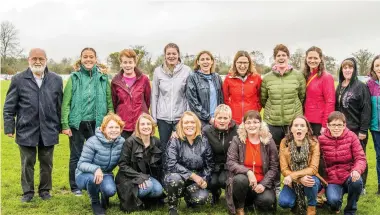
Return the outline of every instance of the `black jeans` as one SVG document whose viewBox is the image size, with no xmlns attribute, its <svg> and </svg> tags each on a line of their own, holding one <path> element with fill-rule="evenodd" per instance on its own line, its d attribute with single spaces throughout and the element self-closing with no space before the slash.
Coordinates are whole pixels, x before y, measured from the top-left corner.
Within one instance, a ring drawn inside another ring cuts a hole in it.
<svg viewBox="0 0 380 215">
<path fill-rule="evenodd" d="M 321 135 L 320 130 L 321 132 L 322 124 L 314 123 L 310 123 L 313 133 L 313 135 L 317 137 Z"/>
<path fill-rule="evenodd" d="M 133 133 L 133 131 L 127 131 L 123 130 L 121 134 L 121 135 L 126 141 Z"/>
<path fill-rule="evenodd" d="M 366 186 L 367 179 L 368 173 L 368 162 L 366 162 L 366 168 L 362 175 L 361 175 L 363 182 L 363 188 L 367 187 Z M 366 146 L 368 142 L 368 131 L 366 134 L 366 138 L 362 140 L 360 140 L 360 142 L 362 146 L 364 152 L 366 155 Z M 357 135 L 359 135 L 359 131 L 351 130 Z"/>
<path fill-rule="evenodd" d="M 21 158 L 21 183 L 24 194 L 30 193 L 34 193 L 34 168 L 36 161 L 36 155 L 38 150 L 38 159 L 40 163 L 40 176 L 39 193 L 44 191 L 48 191 L 52 189 L 52 176 L 53 160 L 53 156 L 54 146 L 44 146 L 40 144 L 39 146 L 35 147 L 31 147 L 23 146 L 19 145 L 20 154 Z"/>
<path fill-rule="evenodd" d="M 212 173 L 211 179 L 209 185 L 208 184 L 208 188 L 212 193 L 213 194 L 217 194 L 219 189 L 225 189 L 226 185 L 228 170 L 220 170 L 222 171 Z"/>
<path fill-rule="evenodd" d="M 280 126 L 273 126 L 268 124 L 268 127 L 276 146 L 279 153 L 279 149 L 281 141 L 284 138 L 288 131 L 288 125 Z M 275 182 L 275 186 L 278 188 L 282 187 L 281 186 L 280 177 L 281 179 L 281 172 L 280 167 L 279 165 L 278 170 L 279 170 L 277 176 L 276 174 Z"/>
<path fill-rule="evenodd" d="M 247 176 L 243 174 L 239 174 L 234 176 L 233 181 L 233 197 L 235 208 L 244 208 L 244 206 L 249 206 L 253 204 L 262 211 L 273 211 L 276 205 L 274 205 L 276 196 L 274 190 L 266 188 L 263 193 L 258 194 L 249 187 L 249 181 Z"/>
<path fill-rule="evenodd" d="M 171 136 L 172 132 L 176 130 L 176 126 L 178 122 L 179 121 L 168 121 L 157 119 L 157 122 L 160 139 L 161 145 L 158 147 L 162 150 L 161 151 L 165 152 L 167 144 Z"/>
<path fill-rule="evenodd" d="M 75 171 L 77 167 L 77 164 L 81 155 L 83 147 L 85 140 L 89 139 L 90 137 L 95 135 L 95 121 L 83 121 L 80 123 L 79 130 L 70 127 L 72 134 L 73 135 L 69 138 L 70 150 L 69 172 L 69 181 L 72 192 L 73 191 L 79 190 L 79 189 L 75 181 Z"/>
</svg>

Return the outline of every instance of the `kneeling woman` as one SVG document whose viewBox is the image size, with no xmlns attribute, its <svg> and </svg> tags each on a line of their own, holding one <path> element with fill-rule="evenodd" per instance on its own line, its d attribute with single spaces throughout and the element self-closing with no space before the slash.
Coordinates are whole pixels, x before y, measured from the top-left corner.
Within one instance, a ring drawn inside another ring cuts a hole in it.
<svg viewBox="0 0 380 215">
<path fill-rule="evenodd" d="M 238 133 L 233 139 L 227 154 L 227 163 L 229 174 L 227 183 L 226 198 L 229 210 L 231 214 L 244 214 L 244 209 L 245 203 L 253 204 L 263 211 L 268 211 L 273 210 L 275 199 L 274 182 L 275 178 L 278 173 L 279 164 L 278 159 L 278 151 L 267 126 L 262 120 L 260 114 L 256 111 L 251 110 L 245 113 L 242 124 L 239 126 Z"/>
<path fill-rule="evenodd" d="M 108 199 L 116 193 L 116 187 L 112 171 L 116 166 L 119 159 L 124 140 L 124 138 L 120 136 L 124 126 L 124 123 L 118 115 L 114 114 L 110 114 L 105 116 L 100 127 L 95 130 L 95 135 L 88 139 L 86 143 L 84 144 L 82 153 L 77 166 L 75 179 L 79 189 L 83 189 L 87 191 L 91 199 L 93 213 L 97 215 L 105 214 L 105 209 L 108 204 Z M 101 192 L 102 200 L 100 203 L 99 194 Z"/>
<path fill-rule="evenodd" d="M 165 177 L 164 182 L 168 197 L 169 211 L 169 215 L 174 215 L 178 214 L 177 210 L 178 198 L 184 196 L 186 202 L 188 207 L 192 207 L 196 205 L 202 205 L 206 203 L 209 198 L 209 193 L 206 189 L 214 166 L 212 151 L 210 146 L 206 137 L 201 136 L 201 123 L 197 116 L 192 112 L 186 110 L 178 123 L 176 131 L 178 138 L 173 138 L 169 141 L 166 153 L 166 162 L 164 166 L 165 172 Z"/>
<path fill-rule="evenodd" d="M 313 138 L 312 128 L 304 116 L 298 116 L 291 122 L 287 136 L 281 141 L 280 148 L 280 163 L 282 175 L 284 176 L 284 186 L 279 197 L 279 205 L 284 208 L 292 208 L 296 214 L 305 214 L 306 210 L 308 215 L 316 215 L 317 196 L 318 192 L 321 188 L 321 182 L 326 183 L 322 177 L 318 175 L 318 170 L 320 155 L 320 151 L 318 141 Z M 309 201 L 306 204 L 305 200 L 305 195 Z"/>
<path fill-rule="evenodd" d="M 161 159 L 162 151 L 158 148 L 160 140 L 154 136 L 156 127 L 153 118 L 149 115 L 143 112 L 138 119 L 136 124 L 134 134 L 125 141 L 119 162 L 119 170 L 116 177 L 117 192 L 120 200 L 120 206 L 121 210 L 129 212 L 135 211 L 143 208 L 148 205 L 144 204 L 144 201 L 154 198 L 158 198 L 162 196 L 163 192 L 162 186 L 158 180 L 160 180 L 161 164 Z"/>
</svg>

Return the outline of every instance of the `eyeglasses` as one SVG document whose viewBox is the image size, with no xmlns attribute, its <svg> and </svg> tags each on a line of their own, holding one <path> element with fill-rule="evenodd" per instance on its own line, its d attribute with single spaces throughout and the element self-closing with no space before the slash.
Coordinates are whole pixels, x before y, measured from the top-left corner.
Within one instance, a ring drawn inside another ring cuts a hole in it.
<svg viewBox="0 0 380 215">
<path fill-rule="evenodd" d="M 252 125 L 256 124 L 260 124 L 260 121 L 249 121 L 245 122 L 245 125 L 249 126 Z"/>
<path fill-rule="evenodd" d="M 30 59 L 34 62 L 40 61 L 38 62 L 45 62 L 46 60 L 46 58 L 38 57 L 40 58 L 34 57 Z"/>
<path fill-rule="evenodd" d="M 336 128 L 343 128 L 344 126 L 344 124 L 329 124 L 329 127 Z"/>
<path fill-rule="evenodd" d="M 248 65 L 250 63 L 248 62 L 236 62 L 236 64 L 241 65 Z"/>
</svg>

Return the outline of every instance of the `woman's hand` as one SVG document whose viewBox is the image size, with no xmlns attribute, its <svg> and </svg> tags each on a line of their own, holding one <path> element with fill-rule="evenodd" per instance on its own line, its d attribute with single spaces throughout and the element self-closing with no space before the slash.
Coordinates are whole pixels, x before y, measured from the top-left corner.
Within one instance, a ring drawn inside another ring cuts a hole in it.
<svg viewBox="0 0 380 215">
<path fill-rule="evenodd" d="M 252 170 L 249 170 L 247 173 L 247 174 L 249 181 L 249 186 L 252 187 L 252 190 L 256 188 L 257 184 L 257 181 Z"/>
<path fill-rule="evenodd" d="M 209 121 L 210 126 L 211 125 L 215 125 L 214 124 L 215 119 L 213 118 L 212 117 Z"/>
<path fill-rule="evenodd" d="M 357 171 L 355 170 L 351 172 L 352 183 L 353 182 L 355 182 L 360 179 L 360 173 Z"/>
<path fill-rule="evenodd" d="M 61 131 L 63 132 L 62 133 L 70 137 L 72 136 L 72 134 L 71 129 L 65 129 Z"/>
<path fill-rule="evenodd" d="M 363 140 L 368 136 L 366 134 L 359 133 L 358 138 L 360 139 L 358 140 Z"/>
<path fill-rule="evenodd" d="M 300 179 L 301 184 L 302 184 L 307 187 L 313 187 L 315 183 L 315 180 L 310 176 L 307 175 L 303 177 Z"/>
<path fill-rule="evenodd" d="M 200 187 L 203 189 L 206 189 L 207 187 L 207 183 L 204 179 L 203 182 Z"/>
<path fill-rule="evenodd" d="M 138 185 L 139 190 L 140 189 L 145 189 L 143 190 L 147 189 L 147 183 L 146 182 L 147 180 L 144 181 L 144 182 Z"/>
<path fill-rule="evenodd" d="M 99 168 L 95 171 L 94 176 L 94 180 L 95 184 L 100 184 L 103 180 L 103 173 L 101 169 Z"/>
<path fill-rule="evenodd" d="M 289 175 L 285 177 L 283 181 L 284 185 L 291 186 L 292 180 L 291 176 Z"/>
<path fill-rule="evenodd" d="M 193 172 L 191 176 L 190 176 L 193 181 L 199 186 L 202 187 L 202 185 L 204 182 L 203 178 L 194 173 Z M 207 186 L 207 183 L 206 184 Z"/>
<path fill-rule="evenodd" d="M 261 184 L 259 184 L 255 187 L 254 191 L 259 194 L 265 191 L 265 187 Z"/>
</svg>

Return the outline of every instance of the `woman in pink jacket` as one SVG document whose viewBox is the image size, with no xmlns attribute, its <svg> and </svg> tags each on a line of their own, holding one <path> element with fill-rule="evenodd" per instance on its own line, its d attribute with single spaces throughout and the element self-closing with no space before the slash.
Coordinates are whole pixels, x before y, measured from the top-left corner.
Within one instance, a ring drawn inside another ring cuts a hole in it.
<svg viewBox="0 0 380 215">
<path fill-rule="evenodd" d="M 305 66 L 303 71 L 306 81 L 306 97 L 305 102 L 304 109 L 305 116 L 310 123 L 315 136 L 318 136 L 322 134 L 326 128 L 327 117 L 330 113 L 334 111 L 335 107 L 335 93 L 334 80 L 331 74 L 328 73 L 325 69 L 325 64 L 323 58 L 322 50 L 317 47 L 313 46 L 306 51 Z"/>
<path fill-rule="evenodd" d="M 366 167 L 366 158 L 364 152 L 357 135 L 351 131 L 346 126 L 346 119 L 343 113 L 334 110 L 328 117 L 328 129 L 318 138 L 319 140 L 321 151 L 321 155 L 325 163 L 327 176 L 325 178 L 328 184 L 326 192 L 327 201 L 333 211 L 340 211 L 343 200 L 343 195 L 348 192 L 347 204 L 344 210 L 344 214 L 355 214 L 357 210 L 357 202 L 359 199 L 363 186 L 363 181 L 361 177 Z"/>
</svg>

